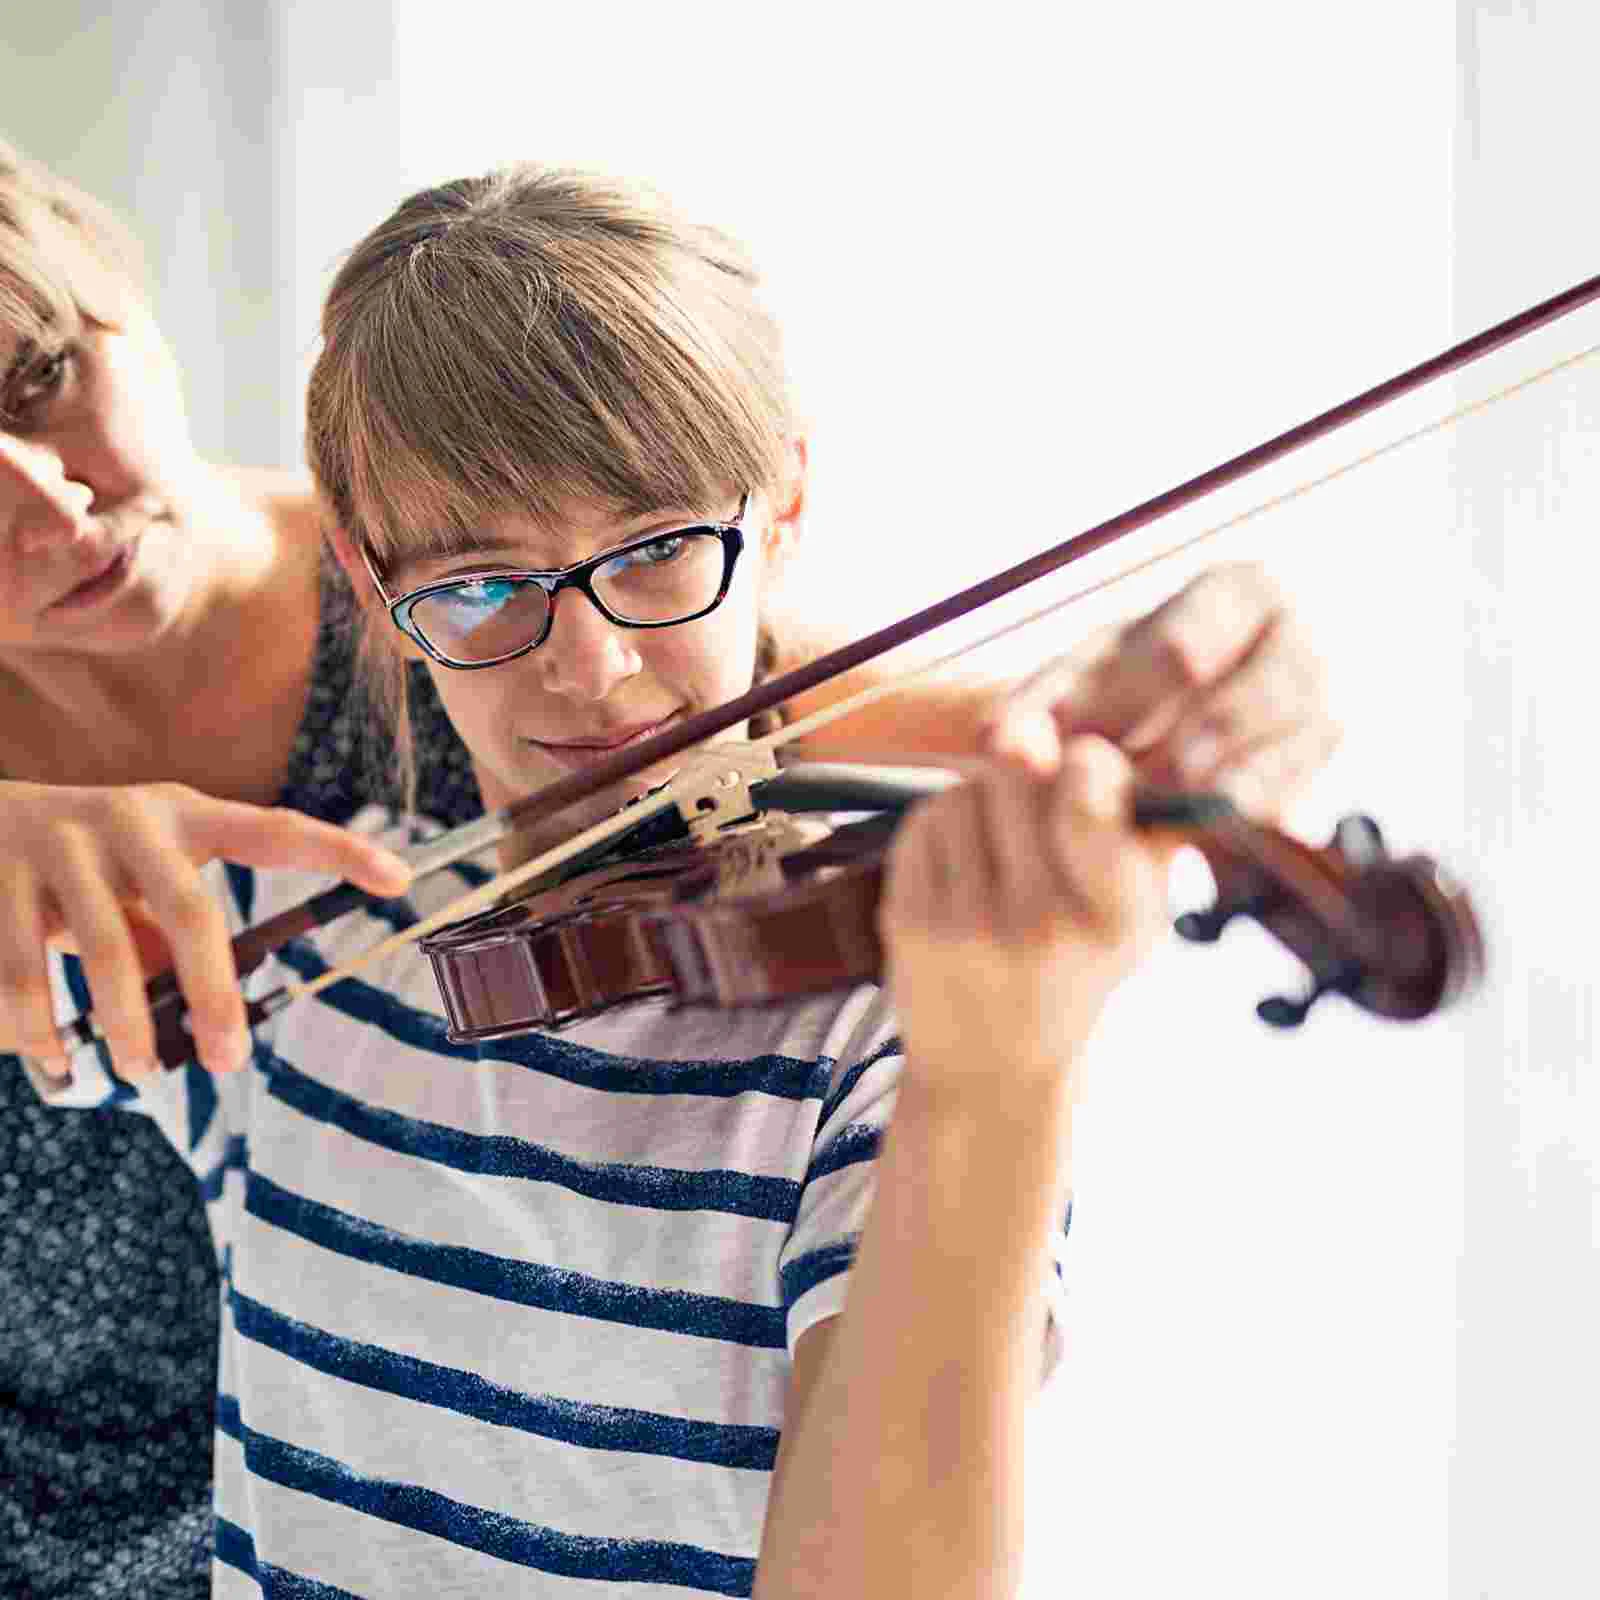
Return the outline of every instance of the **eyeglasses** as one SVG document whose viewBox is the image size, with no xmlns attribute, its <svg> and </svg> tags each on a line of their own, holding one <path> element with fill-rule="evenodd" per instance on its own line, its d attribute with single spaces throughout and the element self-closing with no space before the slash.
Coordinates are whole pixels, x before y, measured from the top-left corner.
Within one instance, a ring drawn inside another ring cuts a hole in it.
<svg viewBox="0 0 1600 1600">
<path fill-rule="evenodd" d="M 527 654 L 544 642 L 553 627 L 555 596 L 567 587 L 581 591 L 609 621 L 626 628 L 670 627 L 709 614 L 725 599 L 744 541 L 743 524 L 752 498 L 747 491 L 732 522 L 696 524 L 650 534 L 576 564 L 552 571 L 501 570 L 436 581 L 390 599 L 367 551 L 362 550 L 369 574 L 395 625 L 441 665 L 465 671 L 488 667 Z"/>
</svg>

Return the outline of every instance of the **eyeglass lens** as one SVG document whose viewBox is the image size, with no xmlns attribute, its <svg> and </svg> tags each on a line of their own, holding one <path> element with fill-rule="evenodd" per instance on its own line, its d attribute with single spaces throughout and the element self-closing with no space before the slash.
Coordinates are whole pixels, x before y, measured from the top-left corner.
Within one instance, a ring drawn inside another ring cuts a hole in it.
<svg viewBox="0 0 1600 1600">
<path fill-rule="evenodd" d="M 689 619 L 714 604 L 724 576 L 724 541 L 714 532 L 685 531 L 639 546 L 603 564 L 592 573 L 592 585 L 604 608 L 623 621 L 663 623 Z M 417 600 L 410 613 L 411 624 L 435 650 L 449 659 L 464 662 L 488 661 L 514 653 L 538 638 L 544 630 L 552 599 L 534 579 L 470 579 Z"/>
</svg>

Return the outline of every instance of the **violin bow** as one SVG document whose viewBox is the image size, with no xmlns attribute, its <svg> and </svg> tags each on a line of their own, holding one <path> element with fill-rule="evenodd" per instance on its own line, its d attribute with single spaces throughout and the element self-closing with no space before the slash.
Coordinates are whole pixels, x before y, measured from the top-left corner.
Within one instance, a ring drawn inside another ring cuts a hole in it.
<svg viewBox="0 0 1600 1600">
<path fill-rule="evenodd" d="M 1001 572 L 711 708 L 422 846 L 409 857 L 419 875 L 441 869 L 508 836 L 516 827 L 546 818 L 862 664 L 1063 568 L 1239 480 L 1378 409 L 1600 299 L 1598 273 L 1250 448 Z M 1305 484 L 1286 492 L 947 655 L 785 726 L 761 742 L 768 750 L 789 742 L 945 666 L 987 643 L 1419 439 L 1599 353 L 1599 344 L 1572 355 Z M 292 982 L 249 1006 L 252 1023 L 364 966 L 387 952 L 499 898 L 517 885 L 675 805 L 687 787 L 677 778 L 627 808 L 473 891 L 431 917 L 380 942 L 362 956 L 309 982 Z M 248 930 L 233 941 L 236 959 L 244 971 L 282 944 L 378 898 L 344 883 Z M 95 1037 L 87 1012 L 61 1028 L 64 1043 L 84 1043 Z"/>
</svg>

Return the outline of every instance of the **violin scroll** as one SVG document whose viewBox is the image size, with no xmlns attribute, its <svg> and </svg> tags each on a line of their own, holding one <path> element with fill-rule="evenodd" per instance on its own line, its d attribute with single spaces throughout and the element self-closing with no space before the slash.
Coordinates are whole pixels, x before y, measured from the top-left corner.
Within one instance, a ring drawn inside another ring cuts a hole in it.
<svg viewBox="0 0 1600 1600">
<path fill-rule="evenodd" d="M 1215 942 L 1229 921 L 1242 916 L 1258 922 L 1305 963 L 1311 981 L 1301 996 L 1272 996 L 1257 1004 L 1257 1016 L 1279 1028 L 1297 1027 L 1324 994 L 1342 994 L 1372 1014 L 1393 1020 L 1420 1020 L 1476 988 L 1485 965 L 1481 929 L 1467 894 L 1428 856 L 1390 857 L 1376 821 L 1358 814 L 1341 819 L 1328 845 L 1318 850 L 1240 816 L 1223 796 L 1148 792 L 1136 804 L 1136 820 L 1145 825 L 1177 828 L 1205 858 L 1218 888 L 1212 906 L 1178 916 L 1174 926 L 1181 937 L 1194 942 Z"/>
</svg>

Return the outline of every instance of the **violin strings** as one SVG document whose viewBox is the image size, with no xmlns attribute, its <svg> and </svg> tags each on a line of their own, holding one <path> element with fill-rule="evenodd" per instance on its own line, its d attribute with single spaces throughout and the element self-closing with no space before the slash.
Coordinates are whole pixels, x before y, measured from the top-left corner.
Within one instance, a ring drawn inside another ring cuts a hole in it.
<svg viewBox="0 0 1600 1600">
<path fill-rule="evenodd" d="M 657 791 L 518 866 L 501 873 L 427 917 L 391 935 L 350 960 L 310 980 L 288 980 L 283 987 L 290 1000 L 306 997 L 361 969 L 391 951 L 412 943 L 438 928 L 484 910 L 509 891 L 546 872 L 597 843 L 601 843 L 677 803 L 672 781 Z"/>
<path fill-rule="evenodd" d="M 1358 457 L 1322 475 L 1269 498 L 1162 551 L 1154 553 L 941 657 L 907 670 L 892 681 L 866 689 L 786 725 L 750 744 L 757 748 L 776 749 L 943 670 L 979 650 L 1137 574 L 1451 426 L 1600 353 L 1600 343 L 1584 349 Z M 289 999 L 307 997 L 438 928 L 487 908 L 513 889 L 595 844 L 676 803 L 675 778 L 648 797 L 523 864 L 500 874 L 421 921 L 390 936 L 349 961 L 311 980 L 291 980 L 283 986 Z"/>
<path fill-rule="evenodd" d="M 763 741 L 775 749 L 942 671 L 984 647 L 1008 637 L 1110 587 L 1287 504 L 1353 472 L 1451 426 L 1600 353 L 1600 343 L 1584 349 L 1358 457 L 1326 473 L 1262 501 L 1174 545 L 1132 563 L 955 650 L 905 671 L 890 682 L 874 685 L 787 724 Z"/>
</svg>

